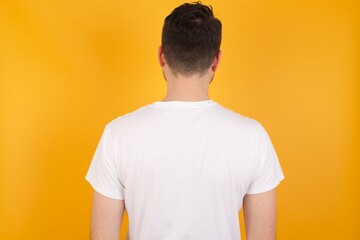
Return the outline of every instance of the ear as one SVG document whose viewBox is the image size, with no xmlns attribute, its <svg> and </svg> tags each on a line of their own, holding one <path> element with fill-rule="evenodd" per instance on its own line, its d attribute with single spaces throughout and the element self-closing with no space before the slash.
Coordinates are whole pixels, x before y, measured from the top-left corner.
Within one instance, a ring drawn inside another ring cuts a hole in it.
<svg viewBox="0 0 360 240">
<path fill-rule="evenodd" d="M 212 71 L 215 72 L 217 69 L 220 63 L 220 60 L 222 55 L 222 51 L 220 50 L 219 50 L 215 57 L 213 62 L 211 66 Z"/>
<path fill-rule="evenodd" d="M 166 62 L 163 51 L 162 47 L 161 45 L 158 49 L 158 60 L 161 67 L 164 67 L 166 63 Z"/>
</svg>

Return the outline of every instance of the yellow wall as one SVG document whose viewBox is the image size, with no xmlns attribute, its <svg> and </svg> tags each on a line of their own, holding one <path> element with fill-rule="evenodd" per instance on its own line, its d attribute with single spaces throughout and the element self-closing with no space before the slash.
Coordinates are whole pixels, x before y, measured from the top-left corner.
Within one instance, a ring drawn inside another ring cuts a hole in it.
<svg viewBox="0 0 360 240">
<path fill-rule="evenodd" d="M 89 239 L 89 219 L 92 190 L 84 178 L 99 138 L 106 123 L 118 116 L 163 97 L 166 88 L 156 57 L 164 17 L 182 1 L 67 0 L 63 1 L 27 0 L 0 0 L 0 239 Z M 223 23 L 223 55 L 222 62 L 211 89 L 213 99 L 236 111 L 260 121 L 267 129 L 277 150 L 287 179 L 279 187 L 278 240 L 360 239 L 360 190 L 359 186 L 360 132 L 359 65 L 360 61 L 359 4 L 356 0 L 313 1 L 263 0 L 203 1 L 213 5 L 216 13 Z"/>
</svg>

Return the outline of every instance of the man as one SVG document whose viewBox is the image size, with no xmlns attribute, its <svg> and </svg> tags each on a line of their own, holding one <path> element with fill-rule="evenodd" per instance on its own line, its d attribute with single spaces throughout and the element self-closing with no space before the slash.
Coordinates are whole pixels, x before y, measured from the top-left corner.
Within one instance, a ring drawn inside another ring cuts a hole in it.
<svg viewBox="0 0 360 240">
<path fill-rule="evenodd" d="M 97 148 L 86 178 L 94 188 L 91 228 L 92 239 L 113 240 L 118 239 L 125 205 L 129 218 L 129 236 L 131 240 L 175 240 L 179 239 L 200 240 L 239 240 L 240 236 L 238 214 L 243 204 L 247 238 L 248 240 L 275 239 L 276 209 L 275 188 L 284 177 L 275 152 L 266 131 L 258 122 L 235 113 L 223 107 L 209 98 L 208 88 L 220 63 L 221 22 L 213 16 L 212 8 L 198 3 L 180 5 L 165 20 L 162 35 L 162 44 L 158 51 L 158 59 L 167 83 L 167 95 L 163 100 L 143 107 L 133 112 L 118 118 L 107 125 Z"/>
</svg>

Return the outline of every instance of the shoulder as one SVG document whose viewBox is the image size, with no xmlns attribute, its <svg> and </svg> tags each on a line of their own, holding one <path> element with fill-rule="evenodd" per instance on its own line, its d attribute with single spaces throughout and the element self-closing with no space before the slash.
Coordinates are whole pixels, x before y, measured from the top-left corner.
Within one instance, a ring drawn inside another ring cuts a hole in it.
<svg viewBox="0 0 360 240">
<path fill-rule="evenodd" d="M 132 112 L 127 113 L 114 119 L 107 124 L 105 128 L 112 132 L 125 131 L 123 130 L 134 128 L 132 127 L 139 126 L 140 123 L 146 121 L 146 116 L 150 115 L 149 114 L 149 108 L 146 104 L 146 106 L 141 107 Z"/>
<path fill-rule="evenodd" d="M 224 122 L 223 124 L 232 128 L 239 128 L 243 130 L 245 129 L 249 131 L 252 131 L 257 132 L 259 128 L 261 128 L 262 125 L 256 120 L 252 118 L 243 115 L 223 106 L 219 104 L 218 103 L 217 107 L 214 112 L 218 119 Z"/>
</svg>

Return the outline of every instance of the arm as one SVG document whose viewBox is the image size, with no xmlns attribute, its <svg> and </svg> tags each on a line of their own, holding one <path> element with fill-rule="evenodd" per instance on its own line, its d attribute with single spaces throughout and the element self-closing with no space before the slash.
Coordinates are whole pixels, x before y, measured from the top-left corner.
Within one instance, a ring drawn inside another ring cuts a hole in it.
<svg viewBox="0 0 360 240">
<path fill-rule="evenodd" d="M 258 194 L 249 194 L 244 197 L 244 216 L 246 232 L 247 240 L 276 240 L 276 190 L 274 189 L 267 192 Z"/>
<path fill-rule="evenodd" d="M 123 216 L 124 208 L 124 200 L 117 200 L 106 197 L 95 191 L 94 192 L 92 209 L 91 220 L 91 240 L 118 240 L 120 235 L 120 230 Z"/>
</svg>

